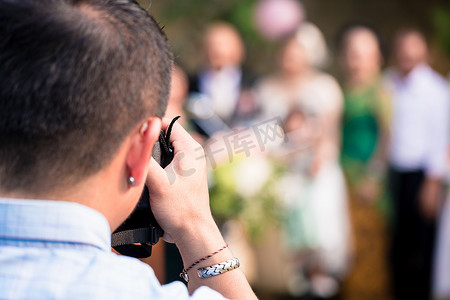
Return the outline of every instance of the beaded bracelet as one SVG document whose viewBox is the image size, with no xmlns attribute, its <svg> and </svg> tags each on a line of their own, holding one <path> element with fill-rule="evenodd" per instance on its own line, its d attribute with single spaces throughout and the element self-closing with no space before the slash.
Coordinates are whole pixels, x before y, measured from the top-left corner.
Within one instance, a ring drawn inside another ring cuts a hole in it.
<svg viewBox="0 0 450 300">
<path fill-rule="evenodd" d="M 201 258 L 195 262 L 187 268 L 182 271 L 179 275 L 182 278 L 187 282 L 189 281 L 188 274 L 187 274 L 189 270 L 191 270 L 193 267 L 201 262 L 206 260 L 217 254 L 225 249 L 230 245 L 227 244 L 218 250 L 202 258 Z"/>
</svg>

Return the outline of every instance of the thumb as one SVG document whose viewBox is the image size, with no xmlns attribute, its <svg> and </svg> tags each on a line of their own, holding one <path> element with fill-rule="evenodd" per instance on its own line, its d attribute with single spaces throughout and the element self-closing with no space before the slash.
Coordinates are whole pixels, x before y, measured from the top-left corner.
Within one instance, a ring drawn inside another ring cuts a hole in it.
<svg viewBox="0 0 450 300">
<path fill-rule="evenodd" d="M 149 162 L 149 169 L 148 171 L 146 183 L 148 187 L 153 189 L 158 188 L 164 186 L 168 184 L 168 180 L 166 172 L 152 156 Z"/>
</svg>

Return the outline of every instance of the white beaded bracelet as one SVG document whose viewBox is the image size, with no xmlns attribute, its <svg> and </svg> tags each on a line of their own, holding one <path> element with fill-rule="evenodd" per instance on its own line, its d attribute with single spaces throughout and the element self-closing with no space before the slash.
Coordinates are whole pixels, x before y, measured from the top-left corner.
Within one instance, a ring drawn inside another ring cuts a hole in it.
<svg viewBox="0 0 450 300">
<path fill-rule="evenodd" d="M 222 274 L 226 272 L 230 271 L 239 267 L 240 265 L 239 259 L 235 257 L 235 258 L 232 259 L 218 264 L 207 267 L 201 268 L 198 269 L 198 275 L 201 279 L 206 278 Z"/>
</svg>

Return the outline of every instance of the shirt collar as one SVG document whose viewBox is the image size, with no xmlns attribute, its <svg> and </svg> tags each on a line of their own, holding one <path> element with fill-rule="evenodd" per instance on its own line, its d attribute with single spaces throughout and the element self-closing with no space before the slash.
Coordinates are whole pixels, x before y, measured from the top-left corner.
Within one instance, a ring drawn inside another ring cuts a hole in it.
<svg viewBox="0 0 450 300">
<path fill-rule="evenodd" d="M 422 77 L 429 73 L 430 68 L 427 64 L 423 63 L 416 65 L 406 76 L 402 76 L 399 72 L 400 71 L 396 71 L 396 80 L 398 84 L 408 84 L 419 81 L 423 78 Z"/>
<path fill-rule="evenodd" d="M 230 65 L 224 67 L 219 70 L 210 69 L 206 69 L 202 74 L 202 75 L 207 77 L 210 78 L 218 76 L 224 76 L 232 78 L 236 78 L 240 79 L 242 75 L 242 71 L 240 67 Z"/>
<path fill-rule="evenodd" d="M 5 239 L 23 241 L 39 241 L 55 243 L 68 243 L 86 245 L 90 245 L 105 251 L 110 251 L 111 243 L 111 233 L 109 225 L 105 217 L 97 211 L 86 206 L 77 203 L 58 201 L 12 199 L 0 198 L 0 240 Z"/>
</svg>

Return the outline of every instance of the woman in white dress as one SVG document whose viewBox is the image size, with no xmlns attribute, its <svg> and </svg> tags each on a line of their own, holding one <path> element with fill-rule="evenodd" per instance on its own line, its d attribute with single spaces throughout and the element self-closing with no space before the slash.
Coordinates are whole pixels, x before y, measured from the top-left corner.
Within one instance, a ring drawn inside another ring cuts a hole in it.
<svg viewBox="0 0 450 300">
<path fill-rule="evenodd" d="M 289 182 L 283 190 L 281 199 L 284 199 L 287 213 L 286 218 L 283 255 L 290 266 L 291 274 L 285 273 L 289 291 L 295 295 L 307 292 L 323 297 L 328 297 L 337 292 L 339 280 L 344 276 L 348 262 L 350 229 L 347 208 L 347 199 L 344 178 L 338 162 L 339 146 L 340 119 L 343 101 L 341 89 L 333 77 L 319 70 L 318 66 L 326 60 L 326 48 L 324 39 L 317 27 L 306 22 L 299 29 L 296 35 L 285 43 L 278 62 L 278 72 L 261 80 L 255 89 L 255 94 L 261 108 L 261 120 L 279 117 L 284 121 L 289 142 L 284 145 L 283 159 L 289 167 L 290 171 L 283 182 Z"/>
</svg>

